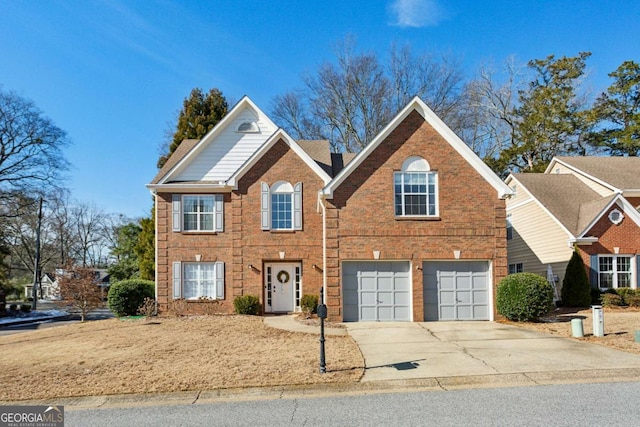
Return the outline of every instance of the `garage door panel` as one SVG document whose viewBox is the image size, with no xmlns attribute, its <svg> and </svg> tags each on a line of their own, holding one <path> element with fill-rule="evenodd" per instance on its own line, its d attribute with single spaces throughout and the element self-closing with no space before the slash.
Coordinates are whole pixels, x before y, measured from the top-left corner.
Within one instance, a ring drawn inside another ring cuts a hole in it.
<svg viewBox="0 0 640 427">
<path fill-rule="evenodd" d="M 485 261 L 425 261 L 423 265 L 424 310 L 425 320 L 489 320 L 490 293 L 489 278 L 489 263 Z"/>
<path fill-rule="evenodd" d="M 455 301 L 455 291 L 442 291 L 439 293 L 440 297 L 439 300 L 440 304 L 453 304 Z"/>
<path fill-rule="evenodd" d="M 411 319 L 410 262 L 403 262 L 373 261 L 375 262 L 343 262 L 343 269 L 344 297 L 343 295 L 344 321 L 392 321 L 397 320 L 406 321 Z"/>
<path fill-rule="evenodd" d="M 398 305 L 409 306 L 410 304 L 410 294 L 407 292 L 395 292 L 394 295 L 394 305 Z"/>
</svg>

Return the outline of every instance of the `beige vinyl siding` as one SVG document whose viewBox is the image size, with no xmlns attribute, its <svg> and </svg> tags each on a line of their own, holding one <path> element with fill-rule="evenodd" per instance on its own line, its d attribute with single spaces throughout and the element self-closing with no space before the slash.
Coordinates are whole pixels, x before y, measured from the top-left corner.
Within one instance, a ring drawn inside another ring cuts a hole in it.
<svg viewBox="0 0 640 427">
<path fill-rule="evenodd" d="M 222 132 L 214 141 L 204 148 L 200 154 L 174 179 L 178 181 L 225 181 L 242 166 L 276 130 L 268 120 L 263 120 L 252 108 L 247 108 L 232 122 Z M 236 131 L 240 124 L 247 121 L 256 122 L 261 131 L 257 133 L 240 133 Z"/>
<path fill-rule="evenodd" d="M 507 201 L 507 215 L 510 215 L 513 228 L 513 238 L 507 241 L 508 264 L 523 263 L 524 271 L 546 275 L 547 264 L 566 263 L 571 258 L 572 250 L 568 243 L 569 235 L 533 198 L 524 187 L 519 186 L 516 197 Z M 553 271 L 556 275 L 561 273 Z"/>
<path fill-rule="evenodd" d="M 590 188 L 597 193 L 602 196 L 607 196 L 613 193 L 611 189 L 600 184 L 587 177 L 586 176 L 558 163 L 557 163 L 552 171 L 550 171 L 550 174 L 572 174 Z"/>
</svg>

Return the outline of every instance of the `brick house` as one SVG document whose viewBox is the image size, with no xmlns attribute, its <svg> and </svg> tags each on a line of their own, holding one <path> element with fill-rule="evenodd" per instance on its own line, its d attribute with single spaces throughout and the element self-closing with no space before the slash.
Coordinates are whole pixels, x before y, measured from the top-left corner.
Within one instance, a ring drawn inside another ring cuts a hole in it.
<svg viewBox="0 0 640 427">
<path fill-rule="evenodd" d="M 505 180 L 515 193 L 507 202 L 508 234 L 508 260 L 510 273 L 525 271 L 545 275 L 556 284 L 558 298 L 565 271 L 574 249 L 581 255 L 593 288 L 607 289 L 623 287 L 640 288 L 640 172 L 640 157 L 571 157 L 561 156 L 553 159 L 544 173 L 512 174 Z"/>
<path fill-rule="evenodd" d="M 348 321 L 493 320 L 496 283 L 507 274 L 505 199 L 511 191 L 418 97 L 411 101 L 362 152 L 356 155 L 331 153 L 328 141 L 295 141 L 279 128 L 246 96 L 200 141 L 185 140 L 148 187 L 155 196 L 157 299 L 160 311 L 166 311 L 175 299 L 185 299 L 191 312 L 202 310 L 204 304 L 214 304 L 219 311 L 233 312 L 233 298 L 247 293 L 259 296 L 264 314 L 299 311 L 302 294 L 318 294 L 323 287 L 331 320 Z"/>
</svg>

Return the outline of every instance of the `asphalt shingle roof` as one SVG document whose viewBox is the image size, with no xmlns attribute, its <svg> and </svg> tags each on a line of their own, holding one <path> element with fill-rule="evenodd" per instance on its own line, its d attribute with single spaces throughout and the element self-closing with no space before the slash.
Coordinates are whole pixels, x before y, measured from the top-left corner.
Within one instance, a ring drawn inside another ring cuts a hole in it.
<svg viewBox="0 0 640 427">
<path fill-rule="evenodd" d="M 589 156 L 585 157 L 571 156 L 558 156 L 557 159 L 618 188 L 623 190 L 640 189 L 640 157 L 603 157 Z"/>
<path fill-rule="evenodd" d="M 556 174 L 526 173 L 524 174 L 514 174 L 515 178 L 567 228 L 574 236 L 580 234 L 585 228 L 615 195 L 604 197 L 594 191 L 573 175 L 567 174 Z"/>
</svg>

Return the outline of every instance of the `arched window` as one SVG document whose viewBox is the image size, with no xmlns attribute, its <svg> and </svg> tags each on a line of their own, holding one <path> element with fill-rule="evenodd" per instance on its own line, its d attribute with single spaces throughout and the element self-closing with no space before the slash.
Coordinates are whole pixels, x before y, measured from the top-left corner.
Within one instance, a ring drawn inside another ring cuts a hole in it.
<svg viewBox="0 0 640 427">
<path fill-rule="evenodd" d="M 403 161 L 402 170 L 394 174 L 395 210 L 395 215 L 399 217 L 435 217 L 439 216 L 437 187 L 438 185 L 437 172 L 431 170 L 429 163 L 421 157 L 417 156 L 412 156 Z"/>
<path fill-rule="evenodd" d="M 245 121 L 241 123 L 240 123 L 237 129 L 238 134 L 239 133 L 259 133 L 259 128 L 256 122 L 252 121 Z"/>
<path fill-rule="evenodd" d="M 289 182 L 283 181 L 278 181 L 270 187 L 267 183 L 261 183 L 261 188 L 262 230 L 302 230 L 302 182 L 297 183 L 293 187 Z"/>
</svg>

